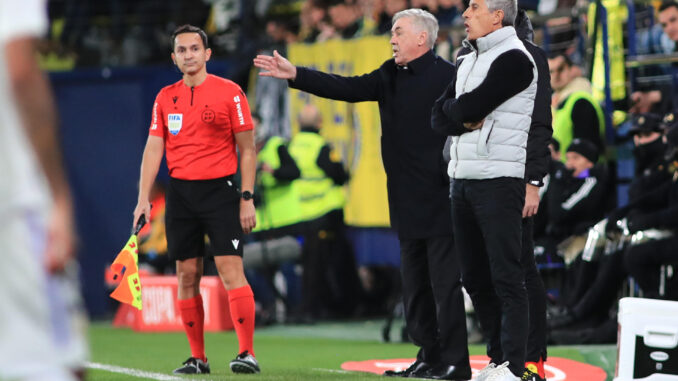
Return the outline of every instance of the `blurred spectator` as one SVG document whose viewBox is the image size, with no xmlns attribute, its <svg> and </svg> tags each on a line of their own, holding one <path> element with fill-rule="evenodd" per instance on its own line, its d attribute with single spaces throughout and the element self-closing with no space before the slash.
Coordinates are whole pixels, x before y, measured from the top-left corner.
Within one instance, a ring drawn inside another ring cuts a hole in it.
<svg viewBox="0 0 678 381">
<path fill-rule="evenodd" d="M 427 11 L 435 15 L 437 15 L 438 7 L 438 0 L 410 0 L 410 7 L 415 8 L 419 8 Z"/>
<path fill-rule="evenodd" d="M 545 48 L 550 54 L 563 54 L 569 57 L 575 56 L 578 37 L 577 36 L 577 30 L 580 26 L 578 19 L 575 17 L 568 16 L 562 17 L 548 18 L 545 22 L 545 33 L 548 33 L 549 38 L 548 43 Z M 541 0 L 544 4 L 551 1 Z M 580 60 L 576 60 L 577 64 L 582 62 Z"/>
<path fill-rule="evenodd" d="M 205 24 L 205 31 L 208 35 L 214 53 L 218 56 L 227 54 L 231 54 L 237 50 L 237 44 L 244 24 L 251 20 L 244 20 L 243 0 L 202 0 L 209 5 L 209 16 Z M 245 36 L 249 39 L 256 41 L 257 34 Z"/>
<path fill-rule="evenodd" d="M 259 128 L 265 137 L 274 136 L 289 138 L 291 134 L 289 116 L 287 84 L 272 78 L 257 78 L 255 89 L 254 109 L 256 109 L 260 118 Z M 295 41 L 299 32 L 299 15 L 293 13 L 293 9 L 283 8 L 274 10 L 270 10 L 266 17 L 266 39 L 259 48 L 260 53 L 269 54 L 276 50 L 286 55 L 287 44 Z M 242 61 L 247 63 L 248 73 L 251 68 L 248 61 Z"/>
<path fill-rule="evenodd" d="M 646 113 L 651 112 L 663 114 L 670 111 L 675 101 L 675 89 L 670 85 L 662 85 L 657 88 L 638 91 L 631 94 L 631 106 L 630 111 L 636 113 Z M 671 0 L 663 2 L 659 9 L 659 13 L 658 20 L 662 27 L 664 34 L 670 38 L 674 43 L 674 52 L 676 43 L 678 43 L 678 2 Z"/>
<path fill-rule="evenodd" d="M 385 6 L 386 0 L 358 0 L 358 2 L 362 8 L 362 12 L 365 17 L 370 19 L 372 23 L 376 26 L 379 21 L 379 17 L 382 13 Z"/>
<path fill-rule="evenodd" d="M 565 161 L 566 157 L 565 148 L 569 146 L 573 139 L 584 139 L 594 144 L 602 159 L 605 155 L 605 146 L 604 141 L 605 123 L 602 109 L 592 96 L 590 82 L 577 74 L 578 70 L 566 55 L 558 54 L 549 59 L 549 65 L 551 76 L 551 85 L 554 91 L 552 102 L 554 108 L 553 119 L 553 136 L 561 145 L 561 160 Z"/>
<path fill-rule="evenodd" d="M 678 42 L 678 2 L 672 0 L 668 0 L 663 2 L 659 8 L 659 13 L 658 20 L 662 27 L 664 32 L 669 38 L 675 42 Z"/>
<path fill-rule="evenodd" d="M 613 339 L 615 331 L 609 332 L 609 324 L 603 324 L 598 332 L 589 328 L 581 330 L 582 326 L 596 327 L 609 318 L 608 312 L 616 300 L 618 291 L 629 272 L 623 265 L 625 255 L 623 250 L 616 250 L 602 257 L 598 263 L 582 262 L 578 269 L 579 277 L 569 293 L 569 302 L 559 313 L 552 316 L 549 323 L 552 328 L 562 330 L 554 335 L 554 340 L 560 344 L 601 342 Z M 656 188 L 668 183 L 670 178 L 664 156 L 666 145 L 661 142 L 661 134 L 656 131 L 660 128 L 660 119 L 653 115 L 640 115 L 635 118 L 631 132 L 634 136 L 634 156 L 636 160 L 636 175 L 630 187 L 641 198 L 631 197 L 632 202 L 627 206 L 615 210 L 609 213 L 606 230 L 610 235 L 617 230 L 617 221 L 625 216 L 634 216 L 645 213 L 647 194 L 654 192 Z M 651 200 L 662 205 L 664 200 Z M 580 328 L 575 330 L 571 327 Z"/>
<path fill-rule="evenodd" d="M 408 8 L 408 0 L 384 0 L 383 12 L 380 14 L 377 26 L 377 34 L 389 34 L 391 31 L 392 23 L 392 19 L 395 14 L 400 11 L 404 10 Z"/>
<path fill-rule="evenodd" d="M 309 43 L 326 40 L 334 33 L 334 29 L 330 24 L 326 6 L 322 0 L 308 0 L 303 4 L 300 16 L 301 27 L 300 32 L 299 39 L 304 42 Z"/>
<path fill-rule="evenodd" d="M 56 48 L 62 53 L 74 54 L 77 58 L 77 66 L 126 66 L 162 62 L 166 59 L 170 42 L 166 36 L 178 25 L 186 23 L 201 25 L 206 23 L 210 10 L 210 5 L 205 1 L 178 0 L 174 1 L 152 0 L 131 1 L 127 0 L 109 0 L 105 1 L 85 0 L 64 0 L 63 9 L 64 25 L 59 38 L 61 46 Z"/>
<path fill-rule="evenodd" d="M 306 225 L 302 255 L 303 269 L 302 284 L 302 308 L 310 319 L 334 317 L 350 316 L 361 301 L 362 293 L 352 249 L 345 235 L 343 216 L 344 195 L 342 187 L 348 180 L 348 176 L 341 163 L 332 161 L 330 157 L 330 147 L 320 134 L 322 119 L 319 109 L 312 105 L 306 105 L 299 114 L 300 131 L 290 141 L 289 152 L 302 173 L 296 184 L 300 199 L 302 214 L 313 218 Z"/>
<path fill-rule="evenodd" d="M 667 181 L 670 177 L 668 168 L 669 164 L 665 157 L 667 146 L 662 138 L 663 132 L 662 120 L 659 115 L 653 114 L 642 114 L 636 116 L 633 121 L 633 126 L 629 132 L 633 137 L 634 146 L 633 153 L 635 164 L 635 169 L 634 178 L 629 187 L 629 200 L 636 200 L 659 185 Z M 671 112 L 666 118 L 674 118 Z"/>
<path fill-rule="evenodd" d="M 371 34 L 370 26 L 366 24 L 366 20 L 363 16 L 362 9 L 355 0 L 326 0 L 328 4 L 328 13 L 331 24 L 335 30 L 334 37 L 338 37 L 346 39 L 360 37 Z"/>
<path fill-rule="evenodd" d="M 289 153 L 286 140 L 278 136 L 269 136 L 264 129 L 257 129 L 259 122 L 255 121 L 255 141 L 257 152 L 257 180 L 255 194 L 255 202 L 257 217 L 257 225 L 253 231 L 264 233 L 259 235 L 263 240 L 284 235 L 301 233 L 301 224 L 304 219 L 300 206 L 299 194 L 295 191 L 292 182 L 300 177 L 300 171 L 294 160 Z M 253 121 L 259 117 L 253 113 Z"/>
<path fill-rule="evenodd" d="M 462 21 L 461 14 L 463 10 L 463 5 L 461 0 L 438 0 L 438 7 L 436 15 L 439 21 L 441 28 L 449 27 L 457 23 L 461 23 Z"/>
<path fill-rule="evenodd" d="M 296 276 L 293 270 L 295 263 L 279 257 L 280 252 L 275 250 L 276 239 L 288 235 L 298 235 L 302 233 L 304 219 L 301 212 L 299 196 L 292 182 L 300 177 L 299 169 L 287 150 L 288 141 L 278 136 L 269 136 L 266 130 L 259 128 L 259 116 L 254 112 L 252 116 L 255 132 L 255 142 L 257 153 L 257 172 L 255 188 L 255 201 L 257 220 L 257 225 L 253 231 L 253 237 L 260 242 L 261 253 L 255 256 L 255 252 L 248 252 L 248 259 L 253 260 L 258 256 L 260 263 L 256 266 L 246 263 L 246 274 L 253 288 L 257 305 L 257 324 L 271 323 L 285 318 L 283 311 L 279 309 L 277 301 L 281 301 L 288 312 L 292 309 L 297 298 L 294 293 Z M 274 279 L 279 274 L 284 274 L 285 284 L 279 288 Z"/>
<path fill-rule="evenodd" d="M 601 164 L 595 164 L 598 160 L 598 151 L 596 146 L 591 142 L 581 139 L 575 139 L 568 148 L 566 154 L 566 163 L 554 175 L 550 182 L 548 193 L 548 208 L 549 224 L 547 228 L 547 233 L 554 238 L 559 240 L 571 235 L 585 233 L 587 229 L 602 218 L 605 212 L 604 208 L 606 195 L 608 176 L 606 167 Z"/>
<path fill-rule="evenodd" d="M 678 262 L 678 254 L 675 249 L 678 245 L 678 236 L 674 235 L 678 227 L 678 173 L 674 163 L 678 160 L 678 128 L 674 125 L 666 132 L 666 140 L 669 147 L 669 155 L 667 159 L 674 164 L 671 169 L 672 178 L 661 185 L 647 192 L 631 203 L 629 207 L 635 207 L 641 209 L 637 213 L 627 215 L 627 225 L 630 233 L 652 229 L 670 230 L 662 238 L 643 242 L 636 245 L 632 245 L 626 253 L 624 260 L 626 269 L 638 283 L 646 297 L 659 298 L 659 266 Z"/>
</svg>

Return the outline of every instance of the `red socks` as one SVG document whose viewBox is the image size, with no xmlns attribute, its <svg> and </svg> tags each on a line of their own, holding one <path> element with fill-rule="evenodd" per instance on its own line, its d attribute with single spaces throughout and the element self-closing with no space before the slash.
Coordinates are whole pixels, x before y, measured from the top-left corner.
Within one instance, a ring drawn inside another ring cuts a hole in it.
<svg viewBox="0 0 678 381">
<path fill-rule="evenodd" d="M 543 379 L 545 379 L 544 361 L 541 357 L 538 362 L 526 362 L 525 364 L 525 368 L 528 369 L 534 373 L 536 373 Z"/>
<path fill-rule="evenodd" d="M 255 306 L 253 293 L 249 285 L 232 290 L 228 290 L 229 304 L 231 316 L 239 342 L 239 353 L 246 351 L 254 357 L 253 340 L 255 322 Z M 189 343 L 192 357 L 206 361 L 204 346 L 204 316 L 203 301 L 200 294 L 190 299 L 182 300 L 177 300 L 185 330 Z"/>
<path fill-rule="evenodd" d="M 253 293 L 249 285 L 234 289 L 228 291 L 230 313 L 239 342 L 239 353 L 246 351 L 253 356 L 255 356 L 253 348 L 253 339 L 255 324 L 255 305 Z"/>
<path fill-rule="evenodd" d="M 199 294 L 194 297 L 189 299 L 177 301 L 185 331 L 189 342 L 192 357 L 206 361 L 204 346 L 204 316 L 203 301 L 201 295 Z"/>
</svg>

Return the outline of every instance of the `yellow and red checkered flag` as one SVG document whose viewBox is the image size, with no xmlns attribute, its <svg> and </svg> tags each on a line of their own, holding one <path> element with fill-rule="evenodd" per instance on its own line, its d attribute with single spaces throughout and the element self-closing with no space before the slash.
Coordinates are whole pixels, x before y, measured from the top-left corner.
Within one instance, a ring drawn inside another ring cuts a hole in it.
<svg viewBox="0 0 678 381">
<path fill-rule="evenodd" d="M 142 308 L 142 300 L 141 285 L 138 270 L 138 248 L 137 235 L 145 223 L 145 216 L 141 215 L 134 232 L 124 247 L 115 259 L 110 268 L 114 275 L 114 279 L 122 277 L 120 283 L 110 295 L 113 298 L 123 303 L 129 304 L 141 310 Z"/>
</svg>

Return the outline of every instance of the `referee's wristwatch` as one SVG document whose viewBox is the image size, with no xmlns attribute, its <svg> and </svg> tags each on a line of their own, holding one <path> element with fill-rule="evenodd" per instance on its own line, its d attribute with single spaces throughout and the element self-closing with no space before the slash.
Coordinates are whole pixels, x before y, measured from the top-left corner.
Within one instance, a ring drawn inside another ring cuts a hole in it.
<svg viewBox="0 0 678 381">
<path fill-rule="evenodd" d="M 254 194 L 252 192 L 248 191 L 243 191 L 241 194 L 241 198 L 244 200 L 248 201 L 253 199 L 254 198 Z"/>
</svg>

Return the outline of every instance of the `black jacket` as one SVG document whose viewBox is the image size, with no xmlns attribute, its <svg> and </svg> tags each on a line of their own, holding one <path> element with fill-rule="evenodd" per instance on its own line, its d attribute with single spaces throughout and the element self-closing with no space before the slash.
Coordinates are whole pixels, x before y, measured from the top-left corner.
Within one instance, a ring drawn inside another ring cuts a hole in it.
<svg viewBox="0 0 678 381">
<path fill-rule="evenodd" d="M 551 177 L 548 192 L 547 190 L 548 224 L 547 233 L 557 238 L 563 238 L 572 234 L 581 234 L 604 217 L 606 204 L 605 199 L 608 186 L 608 174 L 605 165 L 597 165 L 589 170 L 589 176 L 585 178 L 574 178 L 562 163 L 556 163 L 560 168 Z"/>
<path fill-rule="evenodd" d="M 633 153 L 636 165 L 634 180 L 630 183 L 628 192 L 629 200 L 635 200 L 641 198 L 646 194 L 651 192 L 659 186 L 669 180 L 672 175 L 669 171 L 669 164 L 664 155 L 667 150 L 667 146 L 660 137 L 655 141 L 634 147 Z"/>
<path fill-rule="evenodd" d="M 324 73 L 298 66 L 296 79 L 289 82 L 290 86 L 322 97 L 351 102 L 378 101 L 382 127 L 381 146 L 382 158 L 386 174 L 391 224 L 398 231 L 399 237 L 407 239 L 423 238 L 451 234 L 451 217 L 449 197 L 449 181 L 441 153 L 446 137 L 435 133 L 431 128 L 431 109 L 434 102 L 456 75 L 454 65 L 429 52 L 408 64 L 407 68 L 398 68 L 392 59 L 386 61 L 376 70 L 362 76 L 346 77 Z"/>
<path fill-rule="evenodd" d="M 551 101 L 552 91 L 550 83 L 550 74 L 547 57 L 544 51 L 532 42 L 533 30 L 529 19 L 524 11 L 520 10 L 515 24 L 516 33 L 535 62 L 538 74 L 537 89 L 526 151 L 526 164 L 525 181 L 541 187 L 543 178 L 548 174 L 550 158 L 550 153 L 548 147 L 553 132 L 552 127 Z M 433 117 L 443 118 L 442 104 L 439 99 L 440 107 L 434 107 Z M 471 50 L 463 48 L 458 52 L 458 56 L 468 54 Z M 453 87 L 447 89 L 447 92 L 455 91 Z M 445 152 L 446 158 L 449 161 L 449 152 Z M 454 86 L 453 82 L 450 86 Z"/>
<path fill-rule="evenodd" d="M 287 146 L 283 144 L 278 147 L 277 151 L 280 163 L 280 165 L 272 174 L 274 178 L 280 181 L 292 181 L 300 177 L 300 171 L 294 160 L 289 153 Z"/>
<path fill-rule="evenodd" d="M 623 209 L 634 211 L 628 215 L 628 228 L 632 233 L 638 231 L 654 228 L 665 229 L 674 229 L 678 228 L 678 173 L 675 168 L 676 163 L 672 163 L 673 169 L 671 170 L 673 177 L 669 180 L 664 182 L 651 192 L 647 193 L 640 198 L 633 201 Z"/>
<path fill-rule="evenodd" d="M 325 144 L 321 149 L 316 160 L 316 163 L 321 170 L 326 174 L 326 176 L 332 179 L 335 185 L 344 185 L 349 180 L 349 176 L 344 168 L 342 163 L 333 161 L 330 156 L 331 150 L 330 144 Z M 319 134 L 319 130 L 315 128 L 308 128 L 302 127 L 300 131 Z"/>
</svg>

